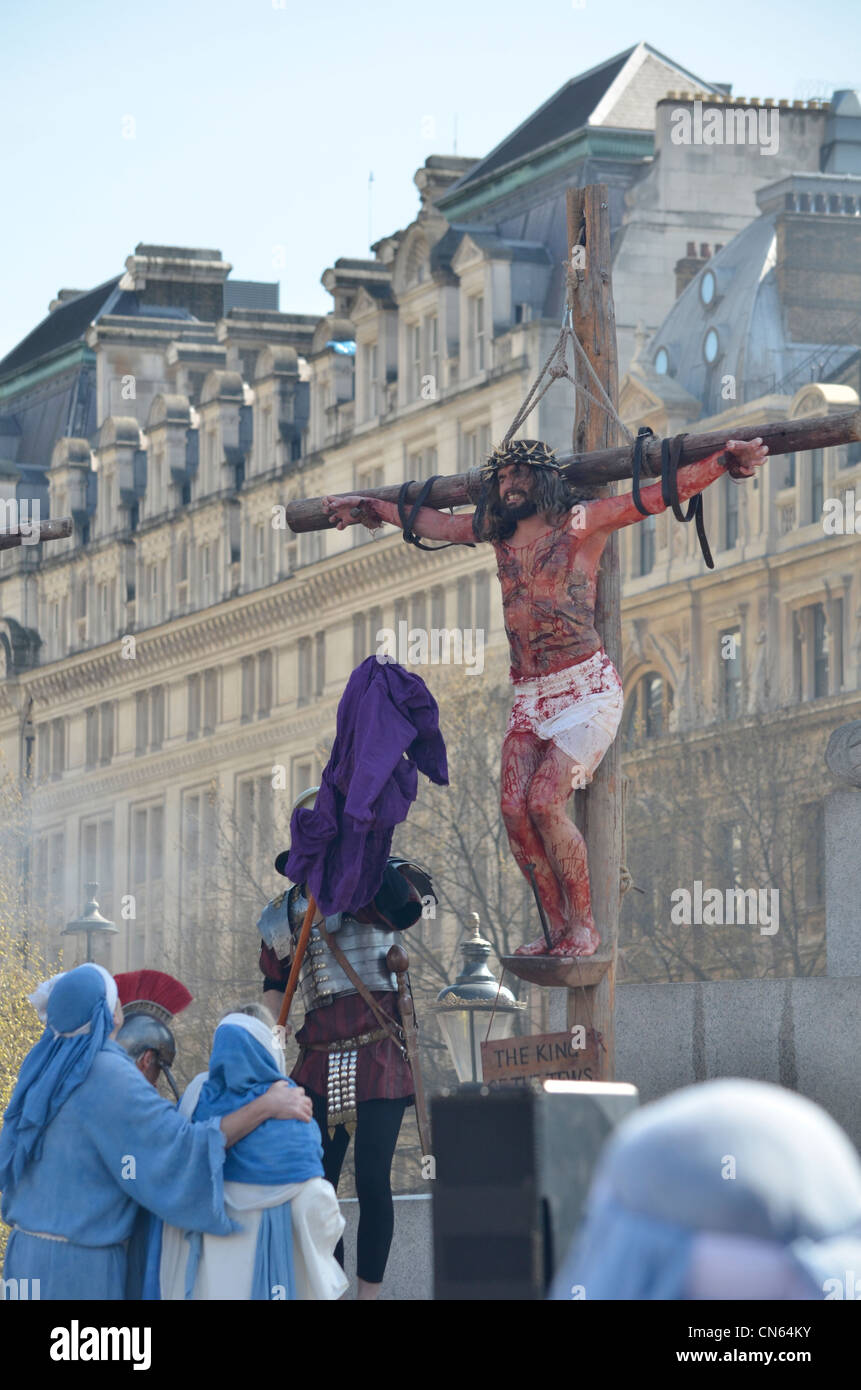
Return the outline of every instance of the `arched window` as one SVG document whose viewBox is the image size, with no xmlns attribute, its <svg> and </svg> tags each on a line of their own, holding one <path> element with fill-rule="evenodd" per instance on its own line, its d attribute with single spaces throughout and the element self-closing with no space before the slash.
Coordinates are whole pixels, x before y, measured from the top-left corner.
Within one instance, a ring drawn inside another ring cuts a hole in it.
<svg viewBox="0 0 861 1390">
<path fill-rule="evenodd" d="M 673 708 L 673 688 L 659 672 L 648 671 L 638 679 L 629 698 L 623 721 L 623 746 L 626 751 L 642 745 L 646 740 L 660 738 L 668 732 L 670 715 Z"/>
</svg>

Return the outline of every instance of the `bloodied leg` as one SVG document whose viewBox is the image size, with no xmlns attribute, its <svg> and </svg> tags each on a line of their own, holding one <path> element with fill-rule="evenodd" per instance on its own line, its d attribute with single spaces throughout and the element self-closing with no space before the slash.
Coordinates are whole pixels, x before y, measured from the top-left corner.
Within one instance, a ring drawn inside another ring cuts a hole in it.
<svg viewBox="0 0 861 1390">
<path fill-rule="evenodd" d="M 600 941 L 591 916 L 587 855 L 582 835 L 565 812 L 573 788 L 583 784 L 578 763 L 560 749 L 533 734 L 508 733 L 502 748 L 502 811 L 514 857 L 525 874 L 527 864 L 534 863 L 537 883 L 550 925 L 554 955 L 587 955 L 593 953 Z M 520 955 L 539 955 L 547 952 L 544 937 L 518 949 Z"/>
</svg>

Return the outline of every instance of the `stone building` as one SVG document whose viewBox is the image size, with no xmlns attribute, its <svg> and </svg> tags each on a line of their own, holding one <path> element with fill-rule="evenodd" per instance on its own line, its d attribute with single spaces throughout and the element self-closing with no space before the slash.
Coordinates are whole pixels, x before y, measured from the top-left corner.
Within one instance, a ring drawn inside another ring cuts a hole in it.
<svg viewBox="0 0 861 1390">
<path fill-rule="evenodd" d="M 220 251 L 139 244 L 121 275 L 88 292 L 61 290 L 47 318 L 0 363 L 0 498 L 39 500 L 44 514 L 73 516 L 69 540 L 0 552 L 0 743 L 8 770 L 28 789 L 35 891 L 51 902 L 55 927 L 79 909 L 86 881 L 98 880 L 102 910 L 122 927 L 105 962 L 120 970 L 169 959 L 194 989 L 208 969 L 190 949 L 214 920 L 231 920 L 249 982 L 255 977 L 242 913 L 227 907 L 238 885 L 270 893 L 272 846 L 294 795 L 319 775 L 333 730 L 336 704 L 352 666 L 373 651 L 381 626 L 481 630 L 499 651 L 505 643 L 491 557 L 480 548 L 421 555 L 392 532 L 289 533 L 282 512 L 289 499 L 459 471 L 477 463 L 506 429 L 558 333 L 565 276 L 564 187 L 603 179 L 610 187 L 625 419 L 666 431 L 825 410 L 857 399 L 858 332 L 845 334 L 824 308 L 809 333 L 801 293 L 820 302 L 818 249 L 845 257 L 837 300 L 856 293 L 861 170 L 842 171 L 861 122 L 856 98 L 841 95 L 839 107 L 781 105 L 780 150 L 766 158 L 755 145 L 676 145 L 672 114 L 702 98 L 732 109 L 727 84 L 705 83 L 644 43 L 567 84 L 483 161 L 435 155 L 415 175 L 422 206 L 410 226 L 377 242 L 372 259 L 341 258 L 322 275 L 333 306 L 324 318 L 279 311 L 272 287 L 233 283 Z M 834 458 L 773 464 L 759 490 L 717 486 L 708 502 L 719 567 L 706 574 L 683 533 L 665 520 L 629 533 L 624 551 L 629 744 L 636 743 L 644 709 L 649 733 L 735 718 L 753 698 L 771 700 L 778 661 L 801 673 L 791 700 L 853 702 L 859 673 L 854 624 L 860 596 L 850 541 L 824 541 L 810 489 L 852 484 L 857 457 L 836 451 Z M 524 432 L 569 447 L 573 401 L 560 386 L 543 399 Z M 726 630 L 742 632 L 739 675 L 715 665 L 715 641 Z M 692 348 L 715 313 L 717 354 L 703 365 Z M 714 374 L 735 377 L 736 398 L 722 410 Z M 755 680 L 740 674 L 752 652 L 761 654 Z"/>
</svg>

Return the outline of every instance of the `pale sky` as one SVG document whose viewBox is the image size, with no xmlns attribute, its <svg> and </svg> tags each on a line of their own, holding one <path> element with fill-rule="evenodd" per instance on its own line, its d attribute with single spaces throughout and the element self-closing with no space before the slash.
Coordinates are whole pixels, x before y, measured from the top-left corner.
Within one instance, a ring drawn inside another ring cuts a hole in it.
<svg viewBox="0 0 861 1390">
<path fill-rule="evenodd" d="M 411 7 L 402 0 L 336 0 L 309 4 L 291 0 L 149 0 L 144 6 L 116 0 L 42 0 L 34 5 L 6 5 L 0 21 L 0 145 L 3 175 L 2 268 L 0 275 L 0 357 L 37 324 L 59 287 L 89 288 L 118 273 L 137 241 L 218 248 L 233 265 L 235 278 L 281 281 L 280 309 L 322 314 L 332 306 L 319 278 L 338 256 L 366 257 L 370 241 L 410 223 L 419 207 L 413 172 L 434 152 L 482 156 L 567 80 L 644 39 L 706 81 L 731 82 L 736 95 L 780 98 L 827 97 L 835 87 L 861 86 L 861 4 L 856 0 L 754 0 L 723 0 L 713 4 L 671 0 L 654 7 L 628 0 L 439 0 Z"/>
</svg>

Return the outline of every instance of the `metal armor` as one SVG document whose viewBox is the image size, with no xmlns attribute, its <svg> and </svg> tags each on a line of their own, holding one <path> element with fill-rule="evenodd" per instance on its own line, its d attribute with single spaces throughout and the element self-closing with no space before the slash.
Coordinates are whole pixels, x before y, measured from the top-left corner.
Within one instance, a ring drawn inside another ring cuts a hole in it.
<svg viewBox="0 0 861 1390">
<path fill-rule="evenodd" d="M 332 935 L 337 934 L 337 942 L 355 972 L 371 992 L 397 992 L 397 979 L 386 967 L 386 955 L 390 947 L 398 942 L 399 932 L 357 922 L 349 913 L 340 913 L 325 919 L 326 930 Z M 329 951 L 315 926 L 311 931 L 306 953 L 299 974 L 299 994 L 305 1011 L 331 1004 L 337 997 L 356 993 L 355 988 Z M 307 899 L 298 885 L 290 888 L 288 896 L 288 918 L 291 930 L 295 935 L 301 929 L 307 907 Z"/>
</svg>

